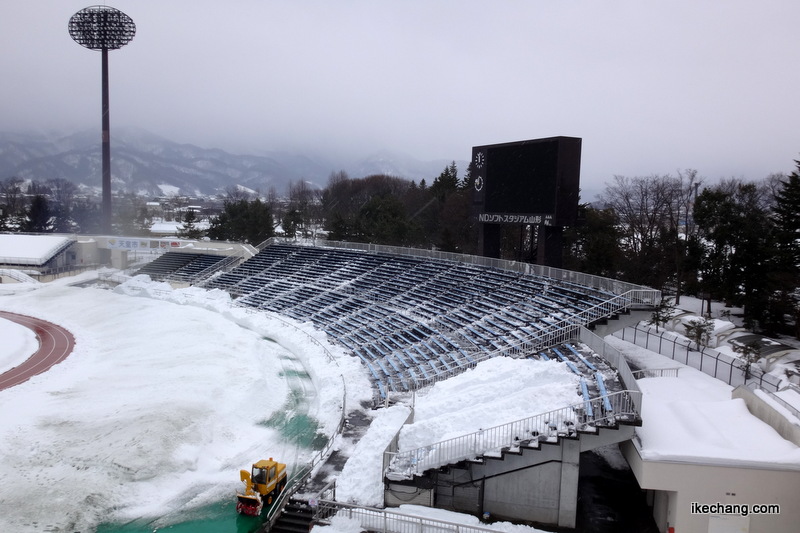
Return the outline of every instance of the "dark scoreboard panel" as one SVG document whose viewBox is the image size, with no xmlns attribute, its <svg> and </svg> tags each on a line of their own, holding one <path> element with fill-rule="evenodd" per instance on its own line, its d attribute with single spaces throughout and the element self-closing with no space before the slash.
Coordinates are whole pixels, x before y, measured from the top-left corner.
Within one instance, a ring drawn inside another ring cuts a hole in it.
<svg viewBox="0 0 800 533">
<path fill-rule="evenodd" d="M 571 226 L 575 223 L 579 196 L 581 139 L 572 137 L 553 137 L 547 138 L 473 147 L 472 155 L 474 182 L 474 207 L 480 223 L 542 224 L 560 226 Z"/>
</svg>

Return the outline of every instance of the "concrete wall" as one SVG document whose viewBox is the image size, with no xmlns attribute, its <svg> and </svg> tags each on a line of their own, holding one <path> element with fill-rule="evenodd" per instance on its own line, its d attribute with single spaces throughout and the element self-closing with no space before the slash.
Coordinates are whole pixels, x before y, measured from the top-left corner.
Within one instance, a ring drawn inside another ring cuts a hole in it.
<svg viewBox="0 0 800 533">
<path fill-rule="evenodd" d="M 800 522 L 800 506 L 797 501 L 800 490 L 800 467 L 794 468 L 779 465 L 769 468 L 768 462 L 761 468 L 733 464 L 727 465 L 717 465 L 643 460 L 633 443 L 629 441 L 620 446 L 642 488 L 657 491 L 654 500 L 654 516 L 661 531 L 665 532 L 673 526 L 675 533 L 709 533 L 723 526 L 722 521 L 716 520 L 708 514 L 693 513 L 692 502 L 711 505 L 717 503 L 746 505 L 779 504 L 781 514 L 763 515 L 750 513 L 746 521 L 749 532 L 797 533 Z"/>
<path fill-rule="evenodd" d="M 732 398 L 743 398 L 748 409 L 752 414 L 775 429 L 781 437 L 794 443 L 795 445 L 800 446 L 800 426 L 794 423 L 781 413 L 776 410 L 774 406 L 769 403 L 764 399 L 749 389 L 743 386 L 739 386 L 732 391 Z"/>
<path fill-rule="evenodd" d="M 464 461 L 446 468 L 430 471 L 424 476 L 400 483 L 386 482 L 385 503 L 390 506 L 413 502 L 424 506 L 428 500 L 435 507 L 478 515 L 487 512 L 497 519 L 529 521 L 569 528 L 574 527 L 577 519 L 577 496 L 579 480 L 580 453 L 631 438 L 635 429 L 631 426 L 620 426 L 619 429 L 601 429 L 597 434 L 580 434 L 578 438 L 562 438 L 559 443 L 541 443 L 538 448 L 521 447 L 519 452 L 507 452 L 498 457 L 486 456 L 479 462 Z"/>
<path fill-rule="evenodd" d="M 464 462 L 440 472 L 436 475 L 436 507 L 475 514 L 488 512 L 495 518 L 509 520 L 522 520 L 553 524 L 559 524 L 562 469 L 564 449 L 563 445 L 542 444 L 540 449 L 521 448 L 521 454 L 506 453 L 500 458 L 487 457 L 481 462 Z M 577 479 L 574 490 L 577 495 Z M 479 489 L 474 492 L 471 487 Z"/>
<path fill-rule="evenodd" d="M 73 249 L 76 253 L 76 264 L 79 266 L 83 265 L 98 264 L 98 242 L 94 239 L 89 238 L 87 239 L 80 239 L 73 245 Z"/>
</svg>

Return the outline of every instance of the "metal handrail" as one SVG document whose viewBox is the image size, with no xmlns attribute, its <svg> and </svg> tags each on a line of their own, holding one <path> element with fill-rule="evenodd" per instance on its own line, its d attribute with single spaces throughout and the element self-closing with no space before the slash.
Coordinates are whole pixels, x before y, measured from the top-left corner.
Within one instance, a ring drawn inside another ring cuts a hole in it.
<svg viewBox="0 0 800 533">
<path fill-rule="evenodd" d="M 526 341 L 521 340 L 493 351 L 480 354 L 470 354 L 474 361 L 465 363 L 459 367 L 443 371 L 427 378 L 417 378 L 410 386 L 410 390 L 418 390 L 432 385 L 437 382 L 450 378 L 476 366 L 480 362 L 499 356 L 519 356 L 537 352 L 553 345 L 565 342 L 577 336 L 580 328 L 600 319 L 610 317 L 627 309 L 632 301 L 642 300 L 640 292 L 652 292 L 651 288 L 645 291 L 637 289 L 602 302 L 568 317 L 548 325 L 545 331 L 536 337 Z M 381 381 L 386 390 L 404 390 L 405 386 L 398 383 L 398 379 L 390 377 Z"/>
<path fill-rule="evenodd" d="M 680 368 L 662 368 L 658 369 L 644 369 L 631 372 L 635 379 L 651 378 L 658 377 L 678 377 Z"/>
<path fill-rule="evenodd" d="M 404 479 L 431 469 L 463 460 L 472 459 L 490 452 L 498 452 L 507 447 L 517 447 L 524 443 L 553 442 L 564 436 L 575 436 L 577 431 L 589 431 L 597 427 L 612 427 L 621 422 L 637 423 L 639 416 L 636 407 L 641 397 L 641 391 L 625 390 L 602 397 L 584 400 L 579 403 L 505 424 L 500 425 L 414 449 L 394 453 L 388 452 L 393 457 L 388 461 L 389 467 L 385 475 L 391 478 Z M 611 403 L 611 411 L 604 408 L 606 400 Z M 592 407 L 590 415 L 587 403 Z"/>
<path fill-rule="evenodd" d="M 561 281 L 569 281 L 583 286 L 599 288 L 618 295 L 634 291 L 644 291 L 651 294 L 639 303 L 650 305 L 656 305 L 660 300 L 660 291 L 643 286 L 599 276 L 523 262 L 433 250 L 340 241 L 323 241 L 318 246 L 349 249 L 371 252 L 452 261 L 517 272 L 523 274 L 541 276 Z M 261 244 L 266 245 L 281 241 L 276 239 Z"/>
<path fill-rule="evenodd" d="M 328 500 L 320 500 L 316 505 L 313 517 L 315 523 L 329 524 L 333 516 L 342 516 L 359 520 L 361 530 L 384 533 L 496 533 L 497 529 L 490 529 L 485 527 L 462 524 L 425 517 L 403 514 L 382 509 L 364 507 Z"/>
</svg>

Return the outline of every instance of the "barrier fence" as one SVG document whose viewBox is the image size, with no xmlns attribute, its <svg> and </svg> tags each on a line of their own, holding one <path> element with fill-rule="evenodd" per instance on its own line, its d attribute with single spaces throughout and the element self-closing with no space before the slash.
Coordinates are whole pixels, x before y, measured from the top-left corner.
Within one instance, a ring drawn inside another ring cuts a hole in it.
<svg viewBox="0 0 800 533">
<path fill-rule="evenodd" d="M 519 447 L 522 443 L 555 442 L 562 436 L 575 436 L 577 431 L 591 431 L 596 427 L 612 427 L 622 420 L 634 424 L 639 416 L 635 406 L 640 404 L 641 391 L 626 390 L 598 398 L 588 399 L 576 404 L 509 423 L 500 425 L 414 449 L 396 453 L 390 459 L 388 476 L 406 478 L 420 474 L 426 470 L 462 460 L 471 459 L 488 452 L 498 452 L 505 447 Z"/>
<path fill-rule="evenodd" d="M 382 533 L 498 533 L 495 529 L 449 522 L 426 517 L 407 515 L 382 509 L 360 507 L 344 503 L 326 500 L 320 500 L 314 508 L 314 523 L 329 524 L 334 516 L 338 516 L 356 520 L 360 525 L 361 530 Z"/>
<path fill-rule="evenodd" d="M 690 366 L 735 387 L 741 385 L 754 384 L 768 392 L 777 392 L 781 387 L 781 380 L 777 377 L 763 372 L 758 366 L 705 346 L 698 346 L 691 341 L 672 332 L 664 330 L 657 333 L 650 326 L 635 325 L 614 333 L 613 335 L 633 344 L 658 353 L 680 363 Z"/>
</svg>

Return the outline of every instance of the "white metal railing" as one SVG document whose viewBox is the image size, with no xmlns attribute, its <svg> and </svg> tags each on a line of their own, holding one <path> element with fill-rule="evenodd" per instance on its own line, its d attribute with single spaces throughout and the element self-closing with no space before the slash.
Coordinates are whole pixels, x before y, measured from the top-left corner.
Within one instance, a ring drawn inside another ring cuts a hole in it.
<svg viewBox="0 0 800 533">
<path fill-rule="evenodd" d="M 363 507 L 327 500 L 319 500 L 315 508 L 313 518 L 316 523 L 329 524 L 334 516 L 339 516 L 357 520 L 362 530 L 383 533 L 497 533 L 496 529 L 444 521 L 422 516 L 409 515 L 382 509 Z"/>
<path fill-rule="evenodd" d="M 579 285 L 601 289 L 619 295 L 633 291 L 638 292 L 642 299 L 633 301 L 638 304 L 655 305 L 660 301 L 660 291 L 643 286 L 621 281 L 583 273 L 517 261 L 512 261 L 487 257 L 421 249 L 340 241 L 323 241 L 318 246 L 358 250 L 370 252 L 453 261 L 517 272 L 522 274 L 542 276 L 561 281 L 568 281 Z M 276 239 L 262 244 L 266 245 L 281 241 Z"/>
<path fill-rule="evenodd" d="M 199 285 L 214 274 L 221 271 L 226 270 L 240 261 L 241 257 L 237 255 L 229 255 L 218 262 L 209 266 L 202 270 L 192 275 L 191 279 L 194 284 Z M 164 277 L 164 281 L 188 281 L 185 279 L 178 279 L 174 272 Z"/>
<path fill-rule="evenodd" d="M 458 367 L 443 371 L 427 378 L 417 378 L 408 388 L 415 390 L 426 387 L 459 374 L 475 366 L 480 362 L 499 356 L 509 356 L 513 357 L 529 355 L 551 346 L 565 342 L 578 336 L 579 332 L 585 330 L 584 326 L 602 318 L 610 317 L 630 307 L 630 302 L 635 300 L 641 295 L 625 293 L 598 304 L 555 322 L 549 324 L 535 337 L 525 341 L 520 340 L 509 345 L 490 352 L 478 353 L 471 353 L 472 362 L 466 362 Z M 401 383 L 399 378 L 389 377 L 381 382 L 386 390 L 405 390 L 406 386 Z M 623 360 L 622 356 L 617 352 L 613 356 L 614 361 L 610 361 L 615 368 L 620 367 L 619 362 Z M 590 345 L 592 349 L 601 354 L 611 348 L 602 346 L 599 350 Z M 635 380 L 631 379 L 625 382 L 631 387 Z M 635 293 L 641 292 L 636 290 L 630 292 Z"/>
<path fill-rule="evenodd" d="M 402 479 L 417 475 L 427 470 L 492 452 L 498 453 L 504 448 L 514 448 L 526 443 L 530 445 L 540 442 L 557 442 L 560 437 L 576 435 L 576 431 L 592 431 L 595 427 L 614 426 L 620 422 L 636 423 L 639 415 L 635 405 L 640 404 L 641 391 L 625 390 L 594 399 L 587 399 L 579 403 L 509 423 L 500 425 L 414 449 L 394 453 L 388 461 L 389 467 L 385 475 L 391 478 Z M 604 407 L 606 400 L 611 404 L 611 411 Z"/>
<path fill-rule="evenodd" d="M 658 369 L 645 369 L 634 371 L 632 373 L 633 377 L 638 380 L 638 379 L 659 377 L 678 377 L 680 368 L 660 368 Z"/>
<path fill-rule="evenodd" d="M 540 276 L 603 290 L 620 295 L 634 291 L 640 291 L 641 300 L 634 300 L 635 304 L 657 305 L 660 300 L 660 291 L 647 287 L 600 276 L 524 262 L 424 249 L 341 241 L 326 241 L 317 242 L 314 246 L 355 250 L 369 252 L 451 261 L 516 272 L 527 275 Z M 273 236 L 256 246 L 259 251 L 272 244 L 287 242 L 297 245 L 310 245 L 279 238 Z"/>
<path fill-rule="evenodd" d="M 776 394 L 788 390 L 792 390 L 799 394 L 800 394 L 800 387 L 792 383 L 775 392 L 767 392 L 771 398 L 778 402 L 780 405 L 786 409 L 797 418 L 800 419 L 800 410 L 794 405 L 788 402 Z"/>
</svg>

